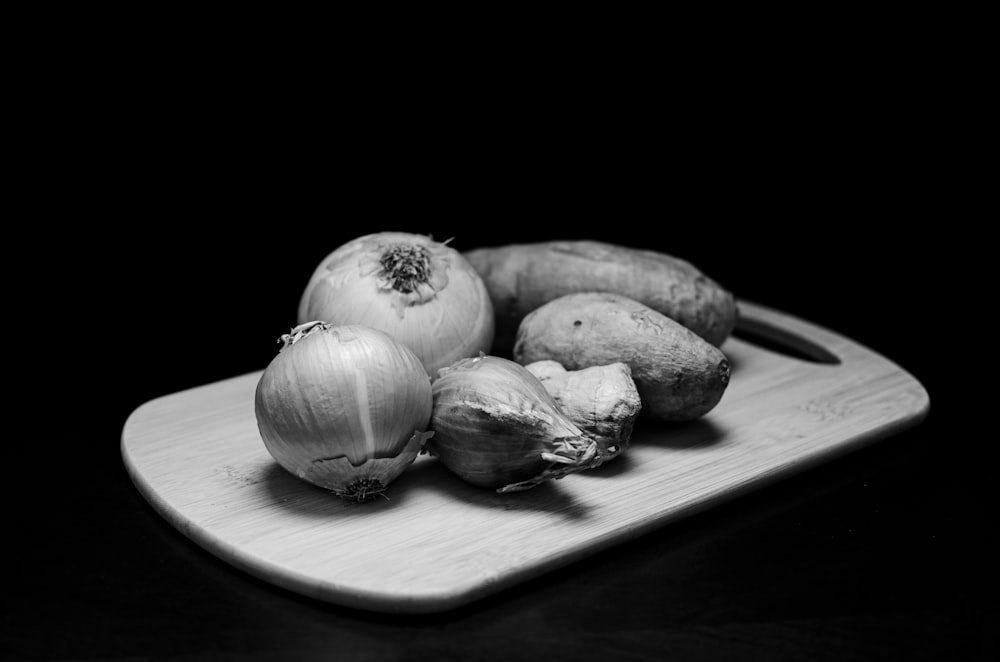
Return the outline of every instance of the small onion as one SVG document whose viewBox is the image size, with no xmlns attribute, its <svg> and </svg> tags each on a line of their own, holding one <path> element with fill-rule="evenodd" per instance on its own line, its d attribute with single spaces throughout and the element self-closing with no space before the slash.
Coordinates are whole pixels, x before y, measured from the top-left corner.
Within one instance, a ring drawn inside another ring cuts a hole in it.
<svg viewBox="0 0 1000 662">
<path fill-rule="evenodd" d="M 420 235 L 400 232 L 380 232 L 359 237 L 344 244 L 328 255 L 314 271 L 301 297 L 297 321 L 322 320 L 336 325 L 359 324 L 385 331 L 414 351 L 431 377 L 436 376 L 438 370 L 462 358 L 471 357 L 490 350 L 494 332 L 494 311 L 486 286 L 478 273 L 459 252 L 445 244 Z"/>
<path fill-rule="evenodd" d="M 304 480 L 352 501 L 367 501 L 379 494 L 415 460 L 430 433 L 426 431 L 433 405 L 429 377 L 413 352 L 384 332 L 358 325 L 335 326 L 317 321 L 298 326 L 281 339 L 285 344 L 265 369 L 256 387 L 255 412 L 260 433 L 267 450 L 282 467 Z"/>
<path fill-rule="evenodd" d="M 552 397 L 538 379 L 522 365 L 500 357 L 483 355 L 476 358 L 463 359 L 440 371 L 439 376 L 432 384 L 434 402 L 431 423 L 434 436 L 426 445 L 428 452 L 439 459 L 445 467 L 470 484 L 505 492 L 528 489 L 544 481 L 588 468 L 595 457 L 596 444 L 559 410 Z"/>
</svg>

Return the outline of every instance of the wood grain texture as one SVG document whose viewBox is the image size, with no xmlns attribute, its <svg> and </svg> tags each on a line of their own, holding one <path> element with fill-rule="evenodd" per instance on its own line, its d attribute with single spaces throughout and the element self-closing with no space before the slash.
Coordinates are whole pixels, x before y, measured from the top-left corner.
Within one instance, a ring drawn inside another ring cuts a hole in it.
<svg viewBox="0 0 1000 662">
<path fill-rule="evenodd" d="M 731 382 L 719 405 L 699 421 L 674 424 L 637 423 L 628 452 L 606 465 L 522 492 L 499 494 L 465 484 L 424 454 L 387 489 L 388 499 L 352 506 L 282 470 L 267 453 L 256 427 L 252 398 L 260 371 L 158 398 L 138 407 L 124 424 L 121 445 L 124 463 L 136 487 L 169 522 L 211 553 L 266 581 L 318 599 L 362 609 L 389 612 L 430 612 L 448 610 L 635 537 L 645 532 L 918 423 L 929 410 L 929 395 L 916 379 L 886 358 L 836 333 L 766 307 L 740 301 L 743 324 L 758 334 L 784 338 L 784 343 L 840 360 L 835 364 L 799 360 L 733 336 L 721 347 L 734 366 Z"/>
</svg>

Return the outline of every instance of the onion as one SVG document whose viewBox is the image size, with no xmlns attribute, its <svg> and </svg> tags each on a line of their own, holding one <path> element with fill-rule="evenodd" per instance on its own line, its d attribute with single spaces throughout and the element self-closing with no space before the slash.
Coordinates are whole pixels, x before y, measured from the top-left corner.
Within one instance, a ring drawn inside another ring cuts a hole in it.
<svg viewBox="0 0 1000 662">
<path fill-rule="evenodd" d="M 285 344 L 263 372 L 255 393 L 255 411 L 259 432 L 268 451 L 282 467 L 302 479 L 352 501 L 367 501 L 379 494 L 412 463 L 432 433 L 426 432 L 432 408 L 431 380 L 412 351 L 382 331 L 356 325 L 334 326 L 321 322 L 310 322 L 281 337 Z"/>
<path fill-rule="evenodd" d="M 507 492 L 529 489 L 545 481 L 589 468 L 596 457 L 597 445 L 561 411 L 540 380 L 526 368 L 510 360 L 494 356 L 482 355 L 475 358 L 463 359 L 441 371 L 438 379 L 432 383 L 433 410 L 430 424 L 435 437 L 426 444 L 427 451 L 461 479 L 476 486 Z"/>
<path fill-rule="evenodd" d="M 300 300 L 298 322 L 322 320 L 335 325 L 358 324 L 385 331 L 411 349 L 418 357 L 431 377 L 436 379 L 439 369 L 461 359 L 488 352 L 492 345 L 494 330 L 494 311 L 485 285 L 478 273 L 459 252 L 443 243 L 421 235 L 399 232 L 380 232 L 359 237 L 344 244 L 328 255 L 314 271 Z"/>
</svg>

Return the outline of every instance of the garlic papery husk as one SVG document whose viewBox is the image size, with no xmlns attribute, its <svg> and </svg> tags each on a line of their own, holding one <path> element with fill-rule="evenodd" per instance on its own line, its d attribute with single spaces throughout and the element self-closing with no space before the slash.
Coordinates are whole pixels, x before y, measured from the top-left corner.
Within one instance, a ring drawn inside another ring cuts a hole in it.
<svg viewBox="0 0 1000 662">
<path fill-rule="evenodd" d="M 473 357 L 490 350 L 494 331 L 494 311 L 486 286 L 479 274 L 459 252 L 444 243 L 416 234 L 400 232 L 380 232 L 362 236 L 343 244 L 327 256 L 314 271 L 301 297 L 297 321 L 321 320 L 335 324 L 359 324 L 385 331 L 415 352 L 430 376 L 435 377 L 439 369 L 465 357 Z"/>
<path fill-rule="evenodd" d="M 564 415 L 539 380 L 520 364 L 500 357 L 482 355 L 475 358 L 463 359 L 441 370 L 432 384 L 433 408 L 430 427 L 435 436 L 426 444 L 427 450 L 460 478 L 471 484 L 504 492 L 528 489 L 544 481 L 587 468 L 594 459 L 597 444 L 585 436 L 582 430 Z"/>
<path fill-rule="evenodd" d="M 552 360 L 542 360 L 525 365 L 526 369 L 536 376 L 551 395 L 563 413 L 597 443 L 597 453 L 593 466 L 597 466 L 617 456 L 627 448 L 635 422 L 641 410 L 641 400 L 628 364 L 617 362 L 568 372 L 559 362 Z"/>
<path fill-rule="evenodd" d="M 353 501 L 367 501 L 380 493 L 413 462 L 431 433 L 427 431 L 432 405 L 430 380 L 418 358 L 408 348 L 384 332 L 359 325 L 336 326 L 316 321 L 298 326 L 282 338 L 284 345 L 262 374 L 255 393 L 255 411 L 259 432 L 268 451 L 281 466 L 298 477 Z"/>
</svg>

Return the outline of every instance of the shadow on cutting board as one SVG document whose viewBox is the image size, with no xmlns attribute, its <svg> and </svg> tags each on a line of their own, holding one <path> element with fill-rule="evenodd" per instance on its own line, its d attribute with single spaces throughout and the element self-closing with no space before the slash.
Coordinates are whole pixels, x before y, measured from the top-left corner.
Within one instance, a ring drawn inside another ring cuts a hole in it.
<svg viewBox="0 0 1000 662">
<path fill-rule="evenodd" d="M 305 483 L 275 463 L 264 468 L 257 483 L 261 498 L 267 499 L 274 505 L 297 515 L 325 519 L 366 516 L 401 508 L 412 507 L 417 503 L 423 507 L 431 507 L 443 501 L 491 510 L 539 511 L 574 519 L 586 517 L 586 508 L 559 486 L 559 480 L 550 480 L 524 491 L 508 493 L 498 493 L 493 490 L 470 485 L 451 473 L 436 459 L 422 454 L 381 495 L 366 503 L 353 503 L 342 499 L 327 490 Z"/>
</svg>

